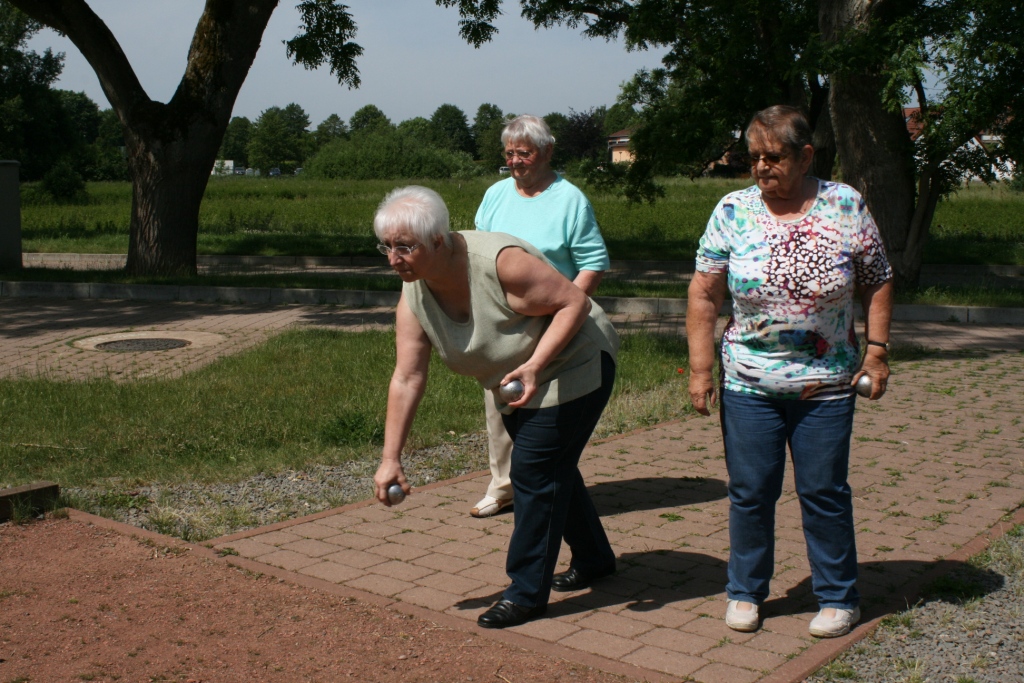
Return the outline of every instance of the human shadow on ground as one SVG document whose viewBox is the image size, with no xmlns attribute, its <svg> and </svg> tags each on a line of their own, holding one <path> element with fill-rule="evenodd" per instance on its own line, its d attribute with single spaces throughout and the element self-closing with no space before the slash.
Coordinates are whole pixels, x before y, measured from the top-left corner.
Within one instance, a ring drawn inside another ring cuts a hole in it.
<svg viewBox="0 0 1024 683">
<path fill-rule="evenodd" d="M 961 602 L 983 597 L 1002 588 L 1006 577 L 991 570 L 979 568 L 965 562 L 946 560 L 931 562 L 903 560 L 860 562 L 858 588 L 861 594 L 862 619 L 866 621 L 880 616 L 907 609 L 919 603 L 932 601 Z M 818 605 L 811 588 L 811 576 L 786 591 L 783 597 L 769 599 L 764 605 L 765 616 L 818 611 Z"/>
<path fill-rule="evenodd" d="M 588 486 L 588 491 L 600 515 L 604 516 L 632 511 L 679 507 L 706 503 L 727 497 L 726 483 L 720 479 L 700 477 L 640 477 L 631 479 L 600 482 Z"/>
<path fill-rule="evenodd" d="M 668 550 L 662 551 L 622 553 L 618 559 L 618 570 L 615 575 L 594 582 L 591 587 L 550 603 L 547 616 L 552 617 L 571 615 L 625 604 L 622 615 L 628 617 L 631 612 L 652 612 L 675 604 L 718 596 L 723 598 L 720 608 L 709 607 L 706 611 L 715 617 L 724 616 L 724 596 L 727 562 L 703 553 Z M 981 597 L 1000 589 L 1006 580 L 1001 574 L 963 562 L 946 560 L 934 562 L 896 560 L 863 562 L 859 564 L 862 617 L 864 621 L 905 609 L 922 601 L 962 602 Z M 818 608 L 809 576 L 779 597 L 770 597 L 761 608 L 765 617 L 814 613 Z M 501 598 L 502 591 L 461 601 L 454 606 L 462 610 L 480 609 Z"/>
<path fill-rule="evenodd" d="M 597 581 L 588 589 L 570 594 L 565 598 L 549 605 L 548 616 L 559 616 L 584 612 L 626 603 L 626 611 L 644 612 L 656 610 L 669 604 L 707 597 L 722 592 L 725 582 L 725 562 L 704 553 L 673 550 L 629 552 L 618 555 L 616 574 Z M 491 604 L 501 598 L 502 591 L 491 594 L 468 599 L 456 603 L 455 607 L 462 610 L 477 609 Z"/>
<path fill-rule="evenodd" d="M 257 314 L 278 308 L 278 304 L 234 304 L 203 302 L 82 299 L 26 298 L 0 298 L 0 311 L 5 323 L 0 333 L 0 338 L 9 339 L 25 338 L 58 330 L 67 330 L 69 336 L 74 336 L 76 330 L 109 327 L 115 330 L 178 324 L 191 320 L 210 319 L 196 324 L 199 329 L 216 325 L 211 320 Z M 348 309 L 330 306 L 312 307 L 299 318 L 301 324 L 343 329 L 359 330 L 371 327 L 386 329 L 394 324 L 394 311 L 368 308 Z"/>
</svg>

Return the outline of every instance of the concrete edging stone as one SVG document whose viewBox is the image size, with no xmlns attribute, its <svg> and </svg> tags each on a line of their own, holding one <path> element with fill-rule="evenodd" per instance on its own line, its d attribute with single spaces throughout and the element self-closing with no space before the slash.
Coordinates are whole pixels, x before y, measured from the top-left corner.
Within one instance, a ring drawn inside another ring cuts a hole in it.
<svg viewBox="0 0 1024 683">
<path fill-rule="evenodd" d="M 23 298 L 108 299 L 164 301 L 194 301 L 251 304 L 283 304 L 328 305 L 383 307 L 396 305 L 401 295 L 397 292 L 324 289 L 301 289 L 160 285 L 143 285 L 10 281 L 0 281 L 0 297 Z M 893 319 L 898 321 L 967 323 L 971 324 L 1024 326 L 1024 308 L 1016 308 L 899 304 L 894 306 Z M 686 315 L 686 299 L 607 297 L 597 296 L 595 300 L 607 313 L 631 315 Z M 731 311 L 731 302 L 726 301 L 721 314 L 728 315 Z"/>
</svg>

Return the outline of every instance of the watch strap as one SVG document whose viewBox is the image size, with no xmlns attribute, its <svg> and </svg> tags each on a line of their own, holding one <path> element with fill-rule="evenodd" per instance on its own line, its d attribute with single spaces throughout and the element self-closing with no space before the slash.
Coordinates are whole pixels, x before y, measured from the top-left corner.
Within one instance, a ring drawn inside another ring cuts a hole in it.
<svg viewBox="0 0 1024 683">
<path fill-rule="evenodd" d="M 887 342 L 881 342 L 869 340 L 866 340 L 866 344 L 869 345 L 878 346 L 884 348 L 887 353 L 890 349 L 890 344 Z"/>
</svg>

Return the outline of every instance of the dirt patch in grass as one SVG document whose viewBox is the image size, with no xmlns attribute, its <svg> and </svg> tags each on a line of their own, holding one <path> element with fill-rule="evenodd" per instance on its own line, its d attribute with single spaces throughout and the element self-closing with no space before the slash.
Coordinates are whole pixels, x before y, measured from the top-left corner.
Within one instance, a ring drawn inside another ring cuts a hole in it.
<svg viewBox="0 0 1024 683">
<path fill-rule="evenodd" d="M 25 525 L 0 524 L 0 681 L 84 681 L 279 682 L 314 681 L 468 681 L 624 683 L 624 678 L 478 636 L 469 630 L 455 630 L 381 607 L 248 573 L 219 560 L 202 557 L 185 546 L 165 546 L 70 519 L 49 519 Z"/>
</svg>

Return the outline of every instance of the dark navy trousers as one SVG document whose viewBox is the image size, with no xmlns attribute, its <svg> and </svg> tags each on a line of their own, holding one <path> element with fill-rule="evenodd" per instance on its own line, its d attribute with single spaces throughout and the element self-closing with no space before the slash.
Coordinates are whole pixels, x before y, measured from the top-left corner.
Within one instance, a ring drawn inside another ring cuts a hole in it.
<svg viewBox="0 0 1024 683">
<path fill-rule="evenodd" d="M 513 442 L 511 473 L 513 489 L 515 527 L 510 542 L 505 570 L 513 583 L 504 593 L 504 598 L 524 607 L 532 607 L 547 604 L 561 542 L 564 537 L 572 553 L 571 565 L 585 572 L 604 573 L 614 569 L 615 557 L 596 510 L 590 498 L 578 468 L 580 457 L 609 399 L 615 379 L 615 364 L 610 355 L 602 352 L 602 386 L 591 393 L 561 405 L 539 409 L 518 409 L 510 415 L 503 415 L 503 422 Z"/>
</svg>

